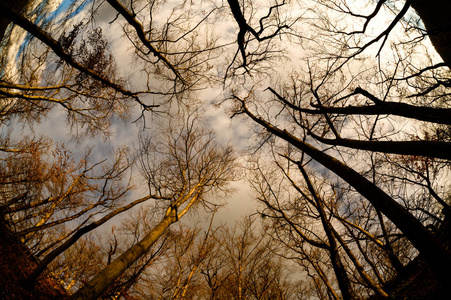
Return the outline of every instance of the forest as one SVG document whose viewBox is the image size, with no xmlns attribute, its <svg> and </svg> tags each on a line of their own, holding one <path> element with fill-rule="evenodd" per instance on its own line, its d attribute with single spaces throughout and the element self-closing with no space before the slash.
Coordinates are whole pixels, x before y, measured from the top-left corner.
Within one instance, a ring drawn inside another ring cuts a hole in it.
<svg viewBox="0 0 451 300">
<path fill-rule="evenodd" d="M 451 2 L 433 0 L 85 0 L 0 0 L 0 299 L 257 299 L 334 299 L 447 299 L 451 280 L 451 71 Z"/>
</svg>

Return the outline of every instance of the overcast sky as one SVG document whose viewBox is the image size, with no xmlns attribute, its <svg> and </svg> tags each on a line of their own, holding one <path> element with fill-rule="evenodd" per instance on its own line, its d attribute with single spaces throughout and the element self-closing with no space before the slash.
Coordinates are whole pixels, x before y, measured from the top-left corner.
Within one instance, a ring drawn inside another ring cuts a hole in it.
<svg viewBox="0 0 451 300">
<path fill-rule="evenodd" d="M 26 133 L 33 134 L 33 130 L 39 134 L 44 134 L 50 137 L 57 143 L 65 143 L 70 150 L 75 154 L 76 158 L 81 158 L 88 147 L 92 149 L 91 162 L 100 161 L 109 156 L 115 148 L 125 144 L 132 148 L 137 146 L 137 136 L 142 127 L 142 122 L 131 123 L 141 114 L 139 109 L 134 110 L 129 121 L 113 120 L 111 127 L 111 135 L 107 140 L 101 137 L 87 138 L 76 140 L 71 136 L 69 127 L 60 125 L 66 123 L 66 112 L 57 106 L 39 125 L 29 129 L 25 123 L 20 126 L 11 126 L 15 129 L 15 134 L 20 135 Z M 224 99 L 223 84 L 207 87 L 196 95 L 203 104 L 204 115 L 210 127 L 216 132 L 218 141 L 223 144 L 232 144 L 239 152 L 247 149 L 252 143 L 252 133 L 241 117 L 232 119 L 227 111 L 229 104 L 225 103 L 221 106 L 213 106 Z M 115 58 L 119 70 L 125 76 L 132 76 L 132 83 L 134 87 L 145 85 L 145 79 L 134 74 L 136 66 L 132 53 L 134 49 L 123 34 L 120 22 L 109 23 L 116 17 L 115 11 L 105 2 L 97 13 L 96 25 L 102 27 L 104 35 L 108 37 L 110 49 Z M 252 198 L 250 188 L 244 178 L 232 184 L 235 192 L 225 199 L 219 199 L 220 203 L 228 203 L 217 214 L 215 218 L 217 224 L 224 223 L 234 223 L 245 215 L 254 213 L 256 203 Z M 221 43 L 232 43 L 236 38 L 237 27 L 231 15 L 219 23 L 221 34 Z M 73 0 L 49 0 L 49 7 L 55 7 L 54 11 L 50 10 L 47 16 L 35 21 L 41 23 L 62 16 Z M 89 11 L 91 1 L 88 1 L 73 14 L 73 23 L 80 22 Z M 147 125 L 151 126 L 155 116 L 148 114 L 146 118 Z M 197 215 L 207 219 L 209 215 L 200 211 Z M 166 16 L 162 14 L 155 17 L 165 20 Z M 236 46 L 232 45 L 229 49 L 235 51 Z M 209 8 L 200 6 L 203 12 Z M 244 164 L 243 156 L 239 155 Z M 39 4 L 45 5 L 45 1 Z M 215 202 L 214 198 L 209 200 Z"/>
<path fill-rule="evenodd" d="M 98 138 L 74 141 L 68 133 L 69 128 L 55 124 L 65 124 L 65 112 L 57 108 L 39 125 L 38 132 L 43 132 L 58 142 L 66 142 L 75 153 L 81 152 L 88 147 L 93 147 L 93 161 L 100 160 L 109 155 L 113 149 L 124 144 L 133 147 L 136 143 L 137 132 L 142 129 L 142 122 L 131 123 L 141 114 L 137 108 L 133 113 L 129 121 L 113 120 L 109 139 Z M 208 87 L 195 95 L 204 105 L 204 114 L 210 127 L 217 133 L 218 141 L 225 144 L 230 143 L 235 146 L 238 151 L 244 151 L 255 144 L 252 131 L 246 122 L 241 118 L 230 119 L 229 102 L 218 107 L 211 104 L 220 102 L 229 96 L 223 91 L 228 89 L 228 83 L 218 83 Z M 114 56 L 120 73 L 125 77 L 129 77 L 133 88 L 138 90 L 146 84 L 146 79 L 137 71 L 140 66 L 136 64 L 135 57 L 131 54 L 134 50 L 132 45 L 124 35 L 121 26 L 123 20 L 119 17 L 117 21 L 113 22 L 117 13 L 105 2 L 97 11 L 95 24 L 103 29 L 103 33 L 110 42 L 110 49 Z M 265 93 L 264 89 L 271 85 L 281 85 L 297 69 L 301 69 L 306 67 L 298 63 L 298 57 L 303 55 L 302 43 L 309 42 L 302 38 L 298 40 L 292 39 L 292 44 L 283 46 L 285 57 L 272 62 L 271 76 L 263 77 L 257 77 L 248 76 L 247 80 L 234 85 L 235 92 L 246 91 L 253 86 L 257 86 L 261 93 Z M 224 7 L 212 15 L 198 31 L 205 34 L 210 30 L 219 37 L 218 42 L 225 45 L 231 44 L 224 48 L 224 52 L 219 58 L 212 62 L 217 64 L 211 71 L 220 74 L 224 74 L 224 68 L 236 52 L 237 46 L 235 42 L 238 28 L 229 8 Z M 233 184 L 237 190 L 228 200 L 229 204 L 218 214 L 217 219 L 223 221 L 235 220 L 245 214 L 254 212 L 256 204 L 253 200 L 249 186 L 244 179 Z M 48 0 L 49 6 L 54 8 L 47 17 L 37 22 L 62 16 L 74 0 Z M 199 11 L 193 14 L 193 23 L 203 17 L 215 5 L 219 7 L 227 5 L 226 1 L 201 1 L 202 5 L 195 6 Z M 155 24 L 164 23 L 177 1 L 168 1 L 154 17 Z M 74 24 L 83 19 L 89 11 L 92 1 L 87 1 L 72 15 Z M 378 28 L 382 28 L 387 23 L 383 20 L 372 23 L 368 31 L 377 34 Z M 287 14 L 296 14 L 300 11 L 292 11 L 289 4 L 282 10 Z M 253 18 L 258 21 L 258 15 L 265 15 L 267 10 L 257 10 L 257 16 Z M 146 123 L 151 125 L 154 117 L 148 114 Z M 153 101 L 150 95 L 147 101 Z"/>
</svg>

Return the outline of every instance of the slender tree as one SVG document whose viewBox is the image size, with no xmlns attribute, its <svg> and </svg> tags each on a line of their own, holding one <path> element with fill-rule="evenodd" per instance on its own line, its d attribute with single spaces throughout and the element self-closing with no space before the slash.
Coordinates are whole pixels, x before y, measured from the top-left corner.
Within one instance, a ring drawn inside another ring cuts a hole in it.
<svg viewBox="0 0 451 300">
<path fill-rule="evenodd" d="M 224 190 L 229 182 L 234 179 L 235 174 L 234 167 L 234 155 L 231 147 L 221 147 L 214 142 L 212 133 L 197 126 L 198 118 L 194 115 L 188 117 L 186 121 L 177 127 L 173 124 L 168 131 L 165 144 L 153 144 L 150 139 L 141 138 L 142 151 L 140 155 L 141 169 L 150 191 L 169 200 L 160 202 L 163 212 L 161 219 L 141 240 L 115 259 L 102 271 L 73 295 L 73 299 L 97 299 L 103 292 L 156 242 L 171 225 L 179 220 L 191 209 L 203 203 L 209 193 Z"/>
</svg>

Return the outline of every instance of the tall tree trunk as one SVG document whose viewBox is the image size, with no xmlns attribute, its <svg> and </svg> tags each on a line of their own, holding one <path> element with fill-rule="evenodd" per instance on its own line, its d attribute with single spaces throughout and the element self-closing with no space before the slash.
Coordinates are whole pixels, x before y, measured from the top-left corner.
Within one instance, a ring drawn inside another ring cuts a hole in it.
<svg viewBox="0 0 451 300">
<path fill-rule="evenodd" d="M 170 225 L 178 220 L 176 212 L 173 208 L 141 241 L 129 249 L 117 258 L 88 283 L 81 288 L 71 297 L 72 299 L 89 300 L 94 300 L 99 298 L 108 287 L 136 261 L 149 250 L 152 245 L 159 239 Z"/>
<path fill-rule="evenodd" d="M 130 209 L 131 208 L 153 197 L 151 196 L 148 196 L 138 199 L 127 205 L 119 208 L 98 220 L 93 222 L 88 225 L 83 227 L 78 230 L 67 240 L 61 245 L 53 250 L 47 255 L 41 261 L 36 268 L 32 273 L 28 279 L 29 284 L 33 284 L 38 277 L 47 267 L 54 259 L 78 241 L 82 236 L 91 231 L 97 228 L 102 225 L 115 216 Z"/>
<path fill-rule="evenodd" d="M 451 13 L 451 1 L 431 0 L 413 0 L 411 6 L 419 15 L 425 26 L 428 34 L 434 47 L 445 63 L 451 68 L 451 23 L 450 19 Z"/>
<path fill-rule="evenodd" d="M 339 287 L 341 291 L 343 300 L 350 300 L 355 298 L 351 284 L 348 275 L 340 257 L 339 248 L 336 240 L 334 236 L 334 232 L 333 227 L 330 221 L 328 220 L 324 206 L 324 202 L 322 198 L 320 198 L 309 177 L 303 166 L 299 162 L 298 167 L 301 172 L 309 190 L 316 204 L 316 208 L 320 216 L 321 222 L 329 243 L 329 252 L 330 258 L 333 268 Z"/>
</svg>

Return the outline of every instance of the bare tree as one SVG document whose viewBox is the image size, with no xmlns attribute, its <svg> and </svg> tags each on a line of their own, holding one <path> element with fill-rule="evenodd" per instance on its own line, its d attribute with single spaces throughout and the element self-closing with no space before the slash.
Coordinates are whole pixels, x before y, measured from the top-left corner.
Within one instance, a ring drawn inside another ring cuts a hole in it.
<svg viewBox="0 0 451 300">
<path fill-rule="evenodd" d="M 259 229 L 255 217 L 246 217 L 233 227 L 223 227 L 218 229 L 214 237 L 216 242 L 214 250 L 210 252 L 201 268 L 206 291 L 203 296 L 209 299 L 296 299 L 303 293 L 296 290 L 300 287 L 298 279 L 290 278 L 289 272 L 290 268 L 289 264 L 282 260 L 274 251 L 276 247 L 275 243 Z"/>
<path fill-rule="evenodd" d="M 324 174 L 331 171 L 347 193 L 354 194 L 346 217 L 330 208 L 332 218 L 339 217 L 349 232 L 340 232 L 333 238 L 346 250 L 345 244 L 341 243 L 342 235 L 349 235 L 358 242 L 356 231 L 370 239 L 371 234 L 359 225 L 375 224 L 381 234 L 381 243 L 395 269 L 401 267 L 393 249 L 398 242 L 397 234 L 407 238 L 426 260 L 444 286 L 448 279 L 447 270 L 451 263 L 447 240 L 443 240 L 441 235 L 428 229 L 438 226 L 443 233 L 447 231 L 449 204 L 445 201 L 449 186 L 445 183 L 449 173 L 449 121 L 448 80 L 449 74 L 446 52 L 441 48 L 446 42 L 439 42 L 437 36 L 445 37 L 449 30 L 446 22 L 442 22 L 443 14 L 438 8 L 449 9 L 447 5 L 442 7 L 434 2 L 427 9 L 423 1 L 396 1 L 396 4 L 381 1 L 366 9 L 348 1 L 319 1 L 312 14 L 312 28 L 318 31 L 310 53 L 317 56 L 305 58 L 305 68 L 276 87 L 270 85 L 264 93 L 257 92 L 255 86 L 248 94 L 232 93 L 236 106 L 235 115 L 244 114 L 262 129 L 261 134 L 267 142 L 275 139 L 281 144 L 285 144 L 306 156 L 304 167 L 315 169 Z M 352 208 L 360 202 L 360 196 L 365 198 L 371 203 L 365 222 L 357 225 L 354 221 L 359 212 Z M 371 36 L 368 28 L 385 12 L 388 16 L 388 27 L 375 37 Z M 355 246 L 373 270 L 378 270 L 370 259 L 371 253 L 356 241 Z M 440 63 L 424 42 L 424 35 L 428 35 L 444 62 Z M 299 157 L 286 156 L 288 163 L 299 164 Z M 433 30 L 429 23 L 435 13 L 437 17 Z M 406 27 L 406 33 L 396 31 L 397 25 Z M 366 57 L 366 53 L 377 54 L 377 60 Z M 387 228 L 394 225 L 401 233 L 391 228 L 387 233 Z M 419 26 L 421 18 L 428 18 Z M 419 15 L 409 9 L 411 5 Z M 394 59 L 387 59 L 388 52 Z M 285 156 L 283 150 L 277 154 Z M 388 47 L 394 50 L 390 54 Z M 304 175 L 307 185 L 309 181 Z"/>
<path fill-rule="evenodd" d="M 6 127 L 15 122 L 26 123 L 32 130 L 53 111 L 58 110 L 67 112 L 67 125 L 78 139 L 94 137 L 100 133 L 106 139 L 110 134 L 113 120 L 127 120 L 136 107 L 142 118 L 159 107 L 159 113 L 168 113 L 172 106 L 162 107 L 173 99 L 184 100 L 192 89 L 201 89 L 208 78 L 206 73 L 208 60 L 216 57 L 217 49 L 213 35 L 200 37 L 199 32 L 204 24 L 218 9 L 213 6 L 207 15 L 199 19 L 191 13 L 192 4 L 186 2 L 179 5 L 133 1 L 124 5 L 117 1 L 100 1 L 72 3 L 60 15 L 58 11 L 51 16 L 52 4 L 40 4 L 33 1 L 11 5 L 10 1 L 1 1 L 2 31 L 0 90 L 0 126 Z M 88 233 L 120 214 L 144 202 L 156 201 L 156 208 L 166 210 L 165 221 L 175 222 L 198 202 L 209 206 L 203 195 L 224 186 L 233 175 L 233 157 L 231 147 L 215 147 L 212 133 L 199 132 L 193 124 L 186 123 L 185 133 L 175 132 L 181 128 L 168 129 L 166 139 L 169 148 L 161 149 L 157 140 L 142 137 L 138 163 L 149 188 L 148 193 L 142 197 L 131 198 L 131 189 L 137 179 L 130 178 L 133 159 L 128 148 L 122 148 L 105 161 L 93 162 L 88 154 L 77 160 L 64 146 L 53 145 L 50 138 L 25 138 L 17 141 L 15 133 L 2 134 L 1 151 L 2 175 L 2 192 L 1 215 L 41 261 L 27 280 L 31 286 L 44 271 L 50 271 L 68 281 L 66 287 L 78 287 L 77 256 L 73 261 L 68 253 L 85 245 L 95 249 L 100 241 L 89 242 Z M 133 75 L 121 74 L 111 49 L 111 41 L 97 24 L 97 12 L 108 8 L 117 12 L 116 19 L 113 15 L 110 21 L 123 27 L 127 42 L 136 50 L 131 55 L 140 62 L 139 73 L 139 84 L 128 80 Z M 173 12 L 165 22 L 153 21 L 155 16 L 170 7 Z M 63 261 L 74 268 L 73 276 L 68 274 Z M 184 104 L 191 106 L 194 101 L 191 97 Z M 75 23 L 73 18 L 78 15 L 80 21 Z M 145 160 L 155 158 L 152 163 Z"/>
<path fill-rule="evenodd" d="M 377 232 L 378 224 L 354 206 L 355 199 L 349 191 L 341 191 L 337 184 L 307 172 L 303 156 L 293 149 L 288 150 L 279 147 L 273 158 L 275 164 L 264 163 L 263 159 L 251 163 L 250 168 L 254 172 L 250 179 L 258 199 L 263 205 L 260 213 L 264 218 L 268 232 L 272 232 L 272 236 L 282 244 L 284 250 L 280 250 L 284 257 L 293 259 L 301 265 L 312 277 L 316 286 L 323 286 L 331 298 L 340 297 L 339 288 L 342 299 L 349 299 L 366 294 L 370 291 L 383 297 L 388 296 L 382 287 L 387 278 L 382 278 L 379 274 L 392 266 L 387 258 L 389 254 L 387 249 L 391 244 L 386 245 Z M 359 238 L 345 231 L 350 227 L 360 233 Z"/>
<path fill-rule="evenodd" d="M 216 144 L 212 133 L 197 126 L 198 119 L 197 115 L 191 115 L 181 124 L 177 126 L 173 124 L 168 130 L 164 144 L 144 137 L 141 138 L 140 168 L 149 188 L 149 192 L 168 199 L 167 201 L 162 200 L 158 205 L 163 212 L 160 222 L 153 227 L 139 242 L 120 255 L 88 283 L 78 290 L 73 296 L 74 298 L 89 299 L 97 298 L 159 239 L 170 225 L 176 222 L 192 208 L 201 205 L 209 205 L 206 198 L 209 193 L 225 191 L 226 185 L 235 177 L 234 162 L 235 158 L 231 147 L 223 147 Z"/>
</svg>

